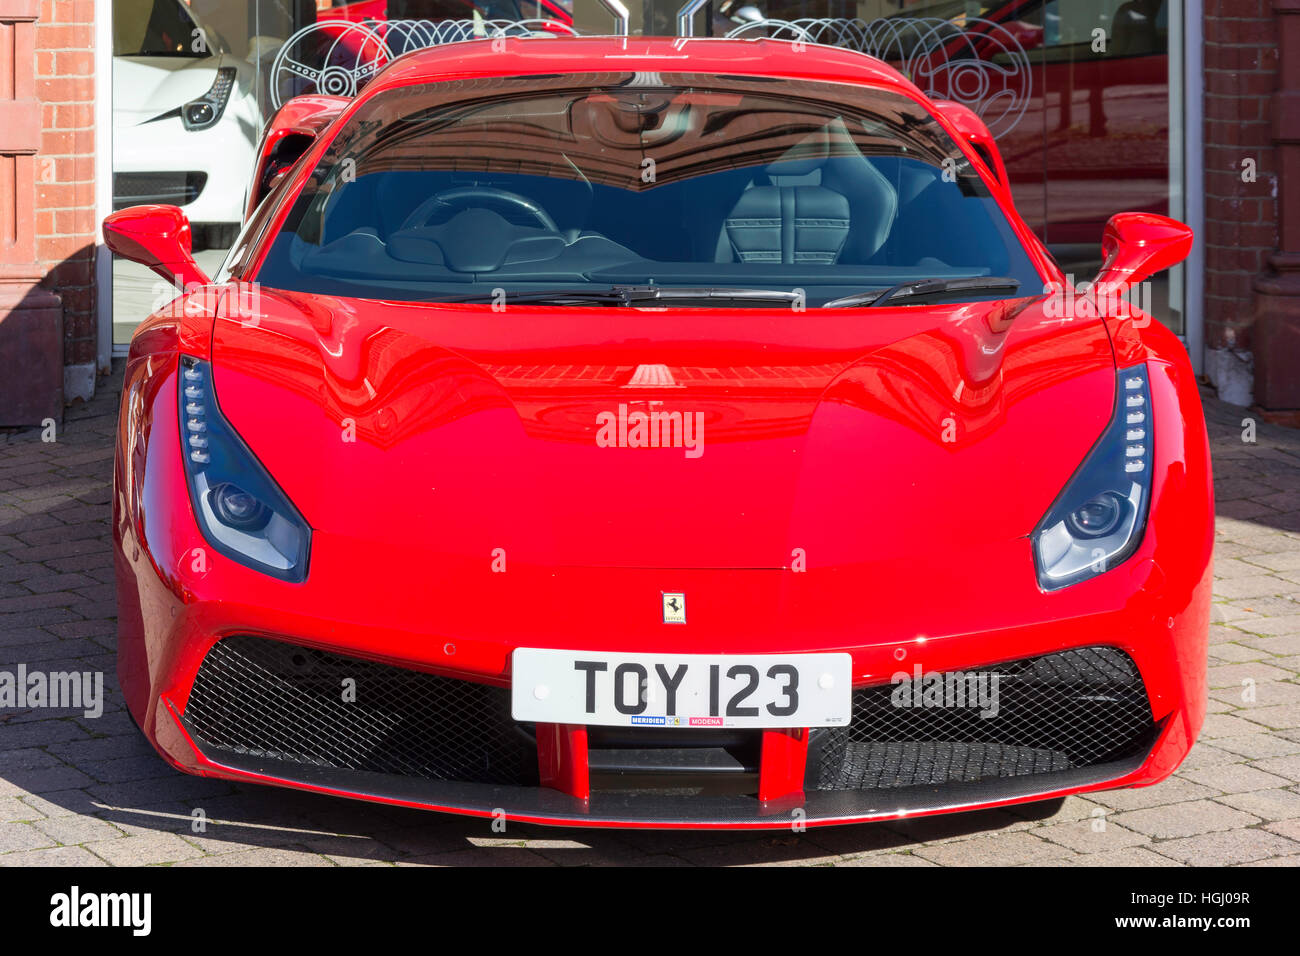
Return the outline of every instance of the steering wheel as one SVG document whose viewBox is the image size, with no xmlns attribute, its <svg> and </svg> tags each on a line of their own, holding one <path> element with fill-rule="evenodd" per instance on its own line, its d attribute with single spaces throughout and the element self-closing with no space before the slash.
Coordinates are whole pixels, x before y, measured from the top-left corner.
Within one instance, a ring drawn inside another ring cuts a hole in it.
<svg viewBox="0 0 1300 956">
<path fill-rule="evenodd" d="M 518 207 L 537 221 L 541 228 L 554 233 L 560 232 L 559 227 L 548 213 L 534 201 L 522 195 L 496 187 L 471 185 L 451 188 L 437 193 L 422 203 L 403 222 L 401 229 L 417 228 L 426 225 L 434 215 L 448 208 L 484 206 L 506 204 Z"/>
<path fill-rule="evenodd" d="M 382 36 L 367 23 L 338 20 L 322 20 L 305 27 L 294 34 L 280 47 L 272 61 L 269 73 L 269 91 L 273 106 L 278 109 L 290 98 L 310 92 L 323 95 L 353 97 L 394 57 Z"/>
</svg>

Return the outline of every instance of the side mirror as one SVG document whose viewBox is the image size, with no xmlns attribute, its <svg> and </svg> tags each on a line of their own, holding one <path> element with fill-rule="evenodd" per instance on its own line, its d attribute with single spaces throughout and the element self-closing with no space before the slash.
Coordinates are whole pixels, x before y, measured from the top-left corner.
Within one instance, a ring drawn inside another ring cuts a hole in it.
<svg viewBox="0 0 1300 956">
<path fill-rule="evenodd" d="M 120 210 L 106 218 L 103 225 L 105 243 L 112 252 L 147 267 L 170 282 L 178 282 L 182 288 L 192 284 L 206 285 L 211 281 L 193 258 L 191 227 L 187 217 L 178 207 L 167 205 L 143 205 Z"/>
<path fill-rule="evenodd" d="M 1103 264 L 1094 286 L 1132 286 L 1184 260 L 1191 250 L 1194 238 L 1191 228 L 1175 220 L 1155 214 L 1130 212 L 1114 215 L 1106 225 L 1102 242 Z"/>
<path fill-rule="evenodd" d="M 960 138 L 972 145 L 1003 187 L 1010 188 L 1009 178 L 994 137 L 979 115 L 968 107 L 955 101 L 941 100 L 934 103 L 940 114 L 956 128 Z"/>
</svg>

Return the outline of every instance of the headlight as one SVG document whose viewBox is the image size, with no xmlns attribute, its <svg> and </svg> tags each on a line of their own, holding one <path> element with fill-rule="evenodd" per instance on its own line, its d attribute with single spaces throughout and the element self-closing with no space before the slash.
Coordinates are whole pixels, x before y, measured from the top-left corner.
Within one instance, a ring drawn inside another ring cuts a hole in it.
<svg viewBox="0 0 1300 956">
<path fill-rule="evenodd" d="M 1135 551 L 1145 528 L 1150 496 L 1153 442 L 1148 373 L 1145 364 L 1118 372 L 1117 405 L 1113 419 L 1035 531 L 1032 540 L 1039 583 L 1045 590 L 1056 590 L 1101 574 L 1125 560 Z"/>
<path fill-rule="evenodd" d="M 310 540 L 310 527 L 221 413 L 213 390 L 211 364 L 182 355 L 178 401 L 182 444 L 191 501 L 203 535 L 218 552 L 248 567 L 291 582 L 305 581 Z"/>
<path fill-rule="evenodd" d="M 182 122 L 187 130 L 198 131 L 210 128 L 218 122 L 223 114 L 235 84 L 237 73 L 233 67 L 223 67 L 218 69 L 216 78 L 212 87 L 202 98 L 185 104 L 181 109 Z"/>
</svg>

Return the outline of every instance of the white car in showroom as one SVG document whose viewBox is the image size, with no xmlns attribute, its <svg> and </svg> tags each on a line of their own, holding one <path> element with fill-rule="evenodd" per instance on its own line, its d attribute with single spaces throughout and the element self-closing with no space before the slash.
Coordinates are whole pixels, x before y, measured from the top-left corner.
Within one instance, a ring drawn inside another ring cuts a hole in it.
<svg viewBox="0 0 1300 956">
<path fill-rule="evenodd" d="M 202 26 L 181 0 L 115 0 L 113 28 L 114 206 L 118 208 L 147 203 L 179 205 L 194 225 L 196 246 L 220 247 L 232 241 L 243 216 L 245 198 L 261 124 L 253 66 L 229 54 L 227 45 L 215 31 Z"/>
</svg>

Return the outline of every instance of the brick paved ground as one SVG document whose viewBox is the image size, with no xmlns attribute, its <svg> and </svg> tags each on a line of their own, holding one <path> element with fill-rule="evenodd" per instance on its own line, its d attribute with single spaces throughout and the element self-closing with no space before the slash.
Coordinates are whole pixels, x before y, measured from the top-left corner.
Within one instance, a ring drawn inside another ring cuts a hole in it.
<svg viewBox="0 0 1300 956">
<path fill-rule="evenodd" d="M 1209 400 L 1207 410 L 1213 436 L 1219 504 L 1216 602 L 1210 662 L 1211 712 L 1199 743 L 1177 775 L 1159 786 L 1069 799 L 1058 814 L 1042 821 L 1016 809 L 779 835 L 588 832 L 517 826 L 495 835 L 488 823 L 184 776 L 170 770 L 144 742 L 123 710 L 114 675 L 114 625 L 109 517 L 110 478 L 117 395 L 110 385 L 87 407 L 72 410 L 56 443 L 42 443 L 39 431 L 0 437 L 0 670 L 15 670 L 19 663 L 48 670 L 103 670 L 108 696 L 105 715 L 93 721 L 65 712 L 0 710 L 0 865 L 59 864 L 295 865 L 410 864 L 791 864 L 884 865 L 1036 864 L 1067 865 L 1300 864 L 1300 450 L 1300 433 L 1260 424 L 1254 445 L 1242 441 L 1243 411 Z M 197 807 L 207 816 L 206 832 L 194 833 L 191 817 Z M 1254 680 L 1254 700 L 1242 701 L 1246 679 Z"/>
</svg>

